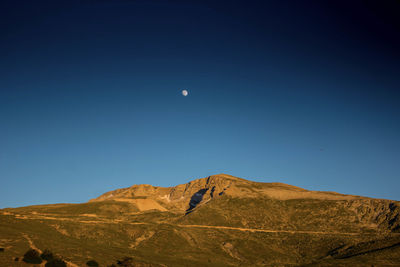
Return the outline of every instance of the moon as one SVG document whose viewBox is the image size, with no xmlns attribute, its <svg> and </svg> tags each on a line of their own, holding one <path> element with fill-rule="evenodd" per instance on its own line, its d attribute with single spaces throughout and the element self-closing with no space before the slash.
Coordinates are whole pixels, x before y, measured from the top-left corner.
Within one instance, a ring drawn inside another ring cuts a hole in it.
<svg viewBox="0 0 400 267">
<path fill-rule="evenodd" d="M 188 91 L 186 90 L 182 90 L 182 94 L 183 96 L 187 96 L 188 95 Z"/>
</svg>

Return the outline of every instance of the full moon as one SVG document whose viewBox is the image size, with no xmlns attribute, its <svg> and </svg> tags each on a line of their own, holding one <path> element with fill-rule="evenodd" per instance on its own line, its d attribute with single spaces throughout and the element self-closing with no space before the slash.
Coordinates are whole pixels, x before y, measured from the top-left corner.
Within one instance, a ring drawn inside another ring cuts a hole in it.
<svg viewBox="0 0 400 267">
<path fill-rule="evenodd" d="M 183 96 L 187 96 L 188 95 L 188 91 L 186 90 L 182 90 L 182 94 Z"/>
</svg>

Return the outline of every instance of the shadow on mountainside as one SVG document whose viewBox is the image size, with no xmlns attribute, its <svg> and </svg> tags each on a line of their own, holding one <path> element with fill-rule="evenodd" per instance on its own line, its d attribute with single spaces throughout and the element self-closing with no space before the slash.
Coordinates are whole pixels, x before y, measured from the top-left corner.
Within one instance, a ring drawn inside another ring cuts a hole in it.
<svg viewBox="0 0 400 267">
<path fill-rule="evenodd" d="M 192 195 L 191 199 L 189 203 L 189 207 L 186 211 L 185 215 L 186 215 L 193 211 L 193 210 L 202 200 L 204 195 L 208 190 L 208 188 L 204 189 L 201 189 L 198 191 L 193 195 Z"/>
</svg>

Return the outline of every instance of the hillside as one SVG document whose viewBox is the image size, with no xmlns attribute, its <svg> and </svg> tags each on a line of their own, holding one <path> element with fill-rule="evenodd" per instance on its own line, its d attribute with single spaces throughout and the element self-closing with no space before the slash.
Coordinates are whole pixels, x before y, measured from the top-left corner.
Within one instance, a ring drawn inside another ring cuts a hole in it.
<svg viewBox="0 0 400 267">
<path fill-rule="evenodd" d="M 398 201 L 378 199 L 327 192 L 312 191 L 280 183 L 264 183 L 254 182 L 224 174 L 219 174 L 171 187 L 159 187 L 148 185 L 137 185 L 108 192 L 86 203 L 33 206 L 0 210 L 0 248 L 5 248 L 0 254 L 0 266 L 30 266 L 20 260 L 29 247 L 41 250 L 49 249 L 62 257 L 71 266 L 84 266 L 88 260 L 95 259 L 102 266 L 108 266 L 126 257 L 131 257 L 132 266 L 320 266 L 396 266 L 400 266 L 400 206 Z M 17 256 L 20 261 L 13 261 Z"/>
</svg>

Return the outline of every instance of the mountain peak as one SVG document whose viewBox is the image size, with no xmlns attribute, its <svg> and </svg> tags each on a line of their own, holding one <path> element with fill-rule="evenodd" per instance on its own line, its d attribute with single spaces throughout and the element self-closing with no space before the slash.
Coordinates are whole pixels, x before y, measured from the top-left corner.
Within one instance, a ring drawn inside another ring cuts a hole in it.
<svg viewBox="0 0 400 267">
<path fill-rule="evenodd" d="M 32 229 L 37 229 L 37 222 L 47 220 L 43 225 L 45 230 L 41 231 L 44 244 L 48 244 L 49 235 L 63 241 L 72 238 L 71 244 L 77 244 L 76 240 L 86 234 L 86 240 L 95 240 L 92 247 L 97 247 L 106 237 L 105 248 L 117 240 L 121 241 L 118 251 L 127 246 L 130 255 L 133 248 L 145 253 L 152 252 L 171 254 L 170 248 L 176 246 L 174 252 L 189 248 L 186 253 L 199 252 L 216 252 L 215 257 L 225 254 L 233 259 L 232 266 L 243 265 L 254 266 L 254 256 L 246 257 L 250 250 L 255 252 L 255 256 L 264 255 L 262 251 L 285 251 L 281 254 L 282 263 L 287 263 L 287 256 L 298 249 L 299 245 L 317 247 L 316 251 L 323 249 L 317 256 L 308 248 L 300 250 L 304 253 L 310 253 L 306 260 L 337 257 L 341 260 L 351 255 L 363 255 L 367 252 L 374 258 L 380 250 L 385 259 L 389 250 L 398 247 L 400 227 L 400 209 L 399 202 L 326 192 L 311 191 L 279 182 L 271 183 L 254 182 L 226 174 L 216 174 L 172 187 L 159 187 L 146 184 L 140 184 L 108 192 L 88 203 L 34 206 L 16 209 L 0 210 L 3 224 L 8 222 L 11 226 L 4 229 L 16 229 L 10 239 L 21 234 L 13 225 L 22 219 L 21 229 L 27 229 L 26 235 L 32 233 Z M 253 248 L 240 250 L 242 244 L 253 244 Z M 300 253 L 293 257 L 293 263 L 298 263 Z M 28 222 L 33 222 L 32 227 L 26 228 Z M 187 265 L 196 265 L 200 260 Z M 57 237 L 57 231 L 64 238 Z M 396 238 L 388 239 L 389 234 Z M 352 243 L 353 236 L 356 243 Z M 251 238 L 252 242 L 247 242 Z"/>
<path fill-rule="evenodd" d="M 298 187 L 278 182 L 270 183 L 266 183 L 256 182 L 244 179 L 227 174 L 222 173 L 193 180 L 185 184 L 181 184 L 173 187 L 159 187 L 146 184 L 137 185 L 108 192 L 95 199 L 90 200 L 90 202 L 107 201 L 118 201 L 127 202 L 138 207 L 140 211 L 151 209 L 187 212 L 214 199 L 222 197 L 245 198 L 265 198 L 282 200 L 295 199 L 310 199 L 341 200 L 358 199 L 362 197 L 348 195 L 344 195 L 332 192 L 309 191 Z"/>
</svg>

